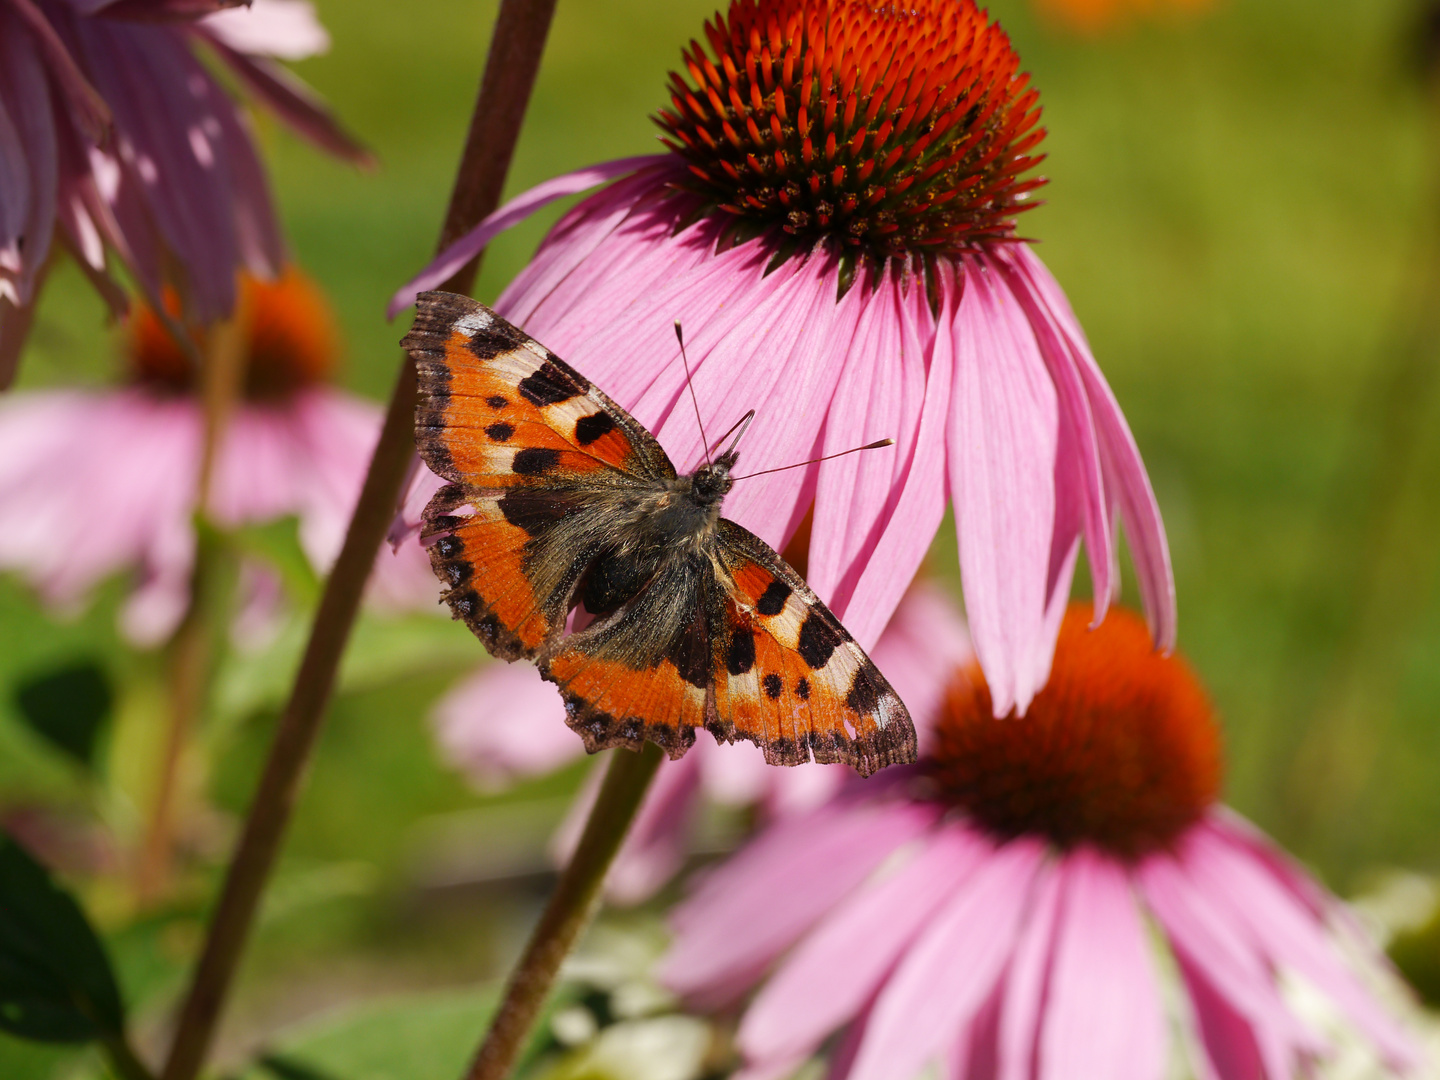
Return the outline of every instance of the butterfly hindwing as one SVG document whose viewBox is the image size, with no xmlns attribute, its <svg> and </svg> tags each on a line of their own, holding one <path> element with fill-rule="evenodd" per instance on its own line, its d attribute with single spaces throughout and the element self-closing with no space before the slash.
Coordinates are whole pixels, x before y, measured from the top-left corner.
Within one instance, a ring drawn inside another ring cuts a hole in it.
<svg viewBox="0 0 1440 1080">
<path fill-rule="evenodd" d="M 418 449 L 432 471 L 450 481 L 477 487 L 508 487 L 562 478 L 570 481 L 612 470 L 644 478 L 675 477 L 674 467 L 649 432 L 575 370 L 529 336 L 477 301 L 452 293 L 430 292 L 418 296 L 416 320 L 402 343 L 415 361 L 418 380 L 416 435 Z"/>
<path fill-rule="evenodd" d="M 846 763 L 866 776 L 887 765 L 915 761 L 916 735 L 907 709 L 878 669 L 801 577 L 773 549 L 734 522 L 721 519 L 716 548 L 725 567 L 724 633 L 714 640 L 716 737 L 749 739 L 760 745 L 771 764 L 793 764 L 809 760 Z"/>
</svg>

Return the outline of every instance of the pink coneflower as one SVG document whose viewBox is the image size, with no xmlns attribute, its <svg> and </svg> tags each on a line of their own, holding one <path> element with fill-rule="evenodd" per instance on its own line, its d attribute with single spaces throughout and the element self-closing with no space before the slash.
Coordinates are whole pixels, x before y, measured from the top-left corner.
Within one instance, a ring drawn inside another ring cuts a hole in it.
<svg viewBox="0 0 1440 1080">
<path fill-rule="evenodd" d="M 677 938 L 662 967 L 666 983 L 696 1003 L 718 1006 L 759 987 L 740 1021 L 737 1039 L 747 1080 L 787 1077 L 814 1055 L 829 1057 L 830 1080 L 909 1080 L 934 1065 L 945 1080 L 1064 1077 L 1079 1080 L 1158 1080 L 1171 1074 L 1222 1080 L 1289 1080 L 1328 1053 L 1305 994 L 1323 999 L 1330 1023 L 1363 1035 L 1383 1068 L 1401 1070 L 1416 1059 L 1411 1039 L 1366 986 L 1389 973 L 1342 906 L 1247 823 L 1214 802 L 1220 779 L 1219 734 L 1204 692 L 1182 660 L 1155 654 L 1141 620 L 1120 610 L 1090 632 L 1091 610 L 1076 607 L 1064 618 L 1051 679 L 1024 716 L 996 719 L 983 677 L 974 669 L 957 677 L 923 763 L 880 793 L 849 794 L 806 816 L 781 823 L 711 875 L 673 916 Z"/>
<path fill-rule="evenodd" d="M 677 873 L 687 856 L 702 800 L 725 806 L 755 806 L 764 821 L 812 810 L 855 779 L 853 771 L 843 766 L 815 764 L 780 770 L 767 766 L 759 749 L 749 744 L 720 745 L 704 734 L 684 758 L 663 763 L 607 880 L 607 898 L 623 905 L 646 900 Z M 443 756 L 483 790 L 495 790 L 517 779 L 550 772 L 584 755 L 567 723 L 559 694 L 532 666 L 488 663 L 439 701 L 433 717 Z M 954 606 L 935 586 L 918 582 L 907 592 L 871 655 L 920 725 L 928 725 L 938 713 L 944 693 L 943 673 L 972 659 L 965 626 Z M 602 774 L 593 772 L 551 848 L 558 859 L 567 858 L 578 838 Z"/>
<path fill-rule="evenodd" d="M 122 627 L 137 644 L 153 644 L 172 632 L 188 603 L 204 418 L 193 384 L 194 366 L 148 307 L 138 306 L 127 324 L 128 386 L 103 392 L 64 390 L 13 394 L 0 399 L 0 568 L 21 572 L 53 605 L 75 607 L 98 581 L 120 571 L 137 571 L 137 587 L 122 612 Z M 325 567 L 337 552 L 381 423 L 376 406 L 323 384 L 337 356 L 337 336 L 325 301 L 315 286 L 292 267 L 273 283 L 242 278 L 246 376 L 243 401 L 228 419 L 211 478 L 209 516 L 224 528 L 298 515 L 301 545 L 317 566 Z M 375 584 L 384 597 L 402 602 L 421 594 L 434 598 L 439 594 L 421 552 L 404 552 L 399 560 L 385 553 Z"/>
<path fill-rule="evenodd" d="M 396 308 L 437 283 L 499 232 L 550 198 L 623 177 L 566 214 L 495 306 L 635 413 L 683 469 L 701 460 L 702 446 L 671 324 L 682 321 L 704 426 L 718 434 L 752 406 L 759 414 L 742 447 L 746 469 L 774 468 L 893 436 L 897 447 L 743 481 L 728 498 L 725 513 L 781 549 L 814 504 L 808 580 L 865 648 L 875 643 L 921 563 L 951 498 L 955 507 L 966 607 L 976 650 L 1001 714 L 1025 707 L 1045 679 L 1082 536 L 1087 547 L 1101 616 L 1119 582 L 1116 528 L 1125 523 L 1157 644 L 1169 648 L 1174 636 L 1173 589 L 1162 523 L 1134 440 L 1059 286 L 1015 230 L 1015 215 L 1032 205 L 1040 112 L 1006 34 L 969 0 L 921 0 L 901 6 L 821 0 L 738 0 L 705 28 L 708 49 L 692 42 L 659 122 L 671 153 L 605 165 L 550 181 L 501 209 L 397 295 Z M 427 478 L 412 492 L 407 519 L 440 482 Z"/>
<path fill-rule="evenodd" d="M 198 56 L 196 47 L 222 63 L 239 84 L 312 142 L 351 161 L 366 162 L 370 155 L 339 128 L 310 90 L 271 59 L 304 57 L 329 45 L 310 5 L 300 0 L 256 0 L 250 9 L 198 18 L 232 4 L 231 0 L 0 0 L 0 386 L 7 384 L 30 320 L 31 305 L 54 241 L 70 252 L 119 311 L 125 296 L 107 274 L 107 252 L 118 258 L 155 303 L 166 285 L 178 290 L 186 316 L 205 322 L 231 312 L 237 269 L 270 278 L 283 266 L 283 247 L 264 174 L 244 116 Z"/>
</svg>

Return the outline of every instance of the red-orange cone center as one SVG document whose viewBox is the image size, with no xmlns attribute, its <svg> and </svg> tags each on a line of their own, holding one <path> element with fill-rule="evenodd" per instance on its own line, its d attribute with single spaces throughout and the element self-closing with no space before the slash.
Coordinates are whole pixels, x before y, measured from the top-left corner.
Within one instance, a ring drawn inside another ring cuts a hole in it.
<svg viewBox="0 0 1440 1080">
<path fill-rule="evenodd" d="M 324 296 L 313 282 L 292 265 L 276 280 L 267 282 L 242 274 L 236 317 L 241 320 L 246 352 L 244 396 L 255 401 L 284 401 L 299 390 L 324 380 L 333 371 L 338 354 L 338 335 L 333 315 Z M 135 380 L 174 392 L 187 393 L 196 389 L 198 372 L 191 354 L 179 346 L 169 327 L 178 326 L 179 299 L 168 294 L 165 307 L 170 320 L 162 320 L 149 305 L 137 303 L 127 322 L 127 357 Z M 209 334 L 201 330 L 191 333 L 196 355 L 205 357 Z"/>
<path fill-rule="evenodd" d="M 801 242 L 836 239 L 845 250 L 882 257 L 917 252 L 957 252 L 984 242 L 1014 238 L 1014 214 L 1034 204 L 1026 199 L 1044 180 L 1021 178 L 1043 158 L 1030 155 L 1044 137 L 1037 100 L 1005 32 L 970 0 L 910 0 L 905 5 L 823 0 L 734 0 L 727 14 L 705 24 L 709 50 L 694 41 L 684 54 L 685 74 L 672 74 L 672 107 L 658 116 L 669 146 L 688 162 L 694 187 L 721 209 L 762 226 L 777 226 Z"/>
<path fill-rule="evenodd" d="M 1051 677 L 1023 717 L 993 718 L 990 694 L 977 668 L 965 673 L 953 683 L 936 735 L 931 772 L 939 793 L 997 836 L 1041 835 L 1064 849 L 1087 841 L 1123 858 L 1134 858 L 1167 846 L 1197 821 L 1217 797 L 1221 778 L 1220 736 L 1210 701 L 1190 668 L 1180 658 L 1156 653 L 1144 621 L 1126 610 L 1112 610 L 1098 628 L 1090 630 L 1090 606 L 1075 605 L 1067 613 L 1059 636 Z"/>
</svg>

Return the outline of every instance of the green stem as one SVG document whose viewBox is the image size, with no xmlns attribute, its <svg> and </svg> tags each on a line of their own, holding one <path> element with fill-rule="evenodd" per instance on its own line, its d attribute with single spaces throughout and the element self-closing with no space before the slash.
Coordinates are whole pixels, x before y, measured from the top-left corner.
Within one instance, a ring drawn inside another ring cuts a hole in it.
<svg viewBox="0 0 1440 1080">
<path fill-rule="evenodd" d="M 123 1080 L 155 1080 L 154 1075 L 145 1064 L 141 1061 L 125 1038 L 121 1036 L 102 1042 L 101 1047 L 114 1073 Z"/>
<path fill-rule="evenodd" d="M 624 749 L 613 750 L 606 775 L 579 842 L 507 983 L 505 994 L 466 1076 L 466 1080 L 504 1080 L 511 1072 L 563 962 L 594 913 L 603 881 L 663 757 L 661 749 L 648 742 L 638 754 Z"/>
<path fill-rule="evenodd" d="M 412 454 L 416 386 L 413 365 L 402 360 L 385 421 L 340 553 L 326 583 L 291 695 L 283 712 L 180 1015 L 162 1080 L 194 1080 L 203 1065 L 304 776 L 371 568 L 397 504 Z M 478 97 L 438 247 L 442 249 L 495 208 L 499 200 L 554 11 L 555 0 L 502 0 Z M 444 284 L 444 288 L 468 293 L 478 267 L 478 257 Z"/>
</svg>

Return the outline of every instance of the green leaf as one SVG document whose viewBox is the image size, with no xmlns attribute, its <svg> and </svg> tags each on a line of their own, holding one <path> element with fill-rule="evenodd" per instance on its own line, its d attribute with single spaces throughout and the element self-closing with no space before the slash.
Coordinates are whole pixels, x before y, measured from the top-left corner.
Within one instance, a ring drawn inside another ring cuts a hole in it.
<svg viewBox="0 0 1440 1080">
<path fill-rule="evenodd" d="M 104 947 L 74 898 L 56 886 L 45 869 L 8 836 L 0 835 L 0 1029 L 28 1039 L 47 1042 L 79 1042 L 122 1037 L 124 1012 L 119 990 Z"/>
<path fill-rule="evenodd" d="M 83 660 L 26 680 L 15 689 L 14 699 L 17 710 L 31 729 L 54 746 L 86 766 L 92 765 L 97 735 L 113 707 L 113 692 L 105 669 L 94 660 Z"/>
<path fill-rule="evenodd" d="M 321 586 L 321 579 L 312 566 L 300 542 L 298 517 L 288 516 L 270 522 L 246 525 L 234 531 L 231 538 L 241 552 L 263 560 L 279 573 L 288 594 L 302 605 L 311 605 L 318 602 Z"/>
</svg>

